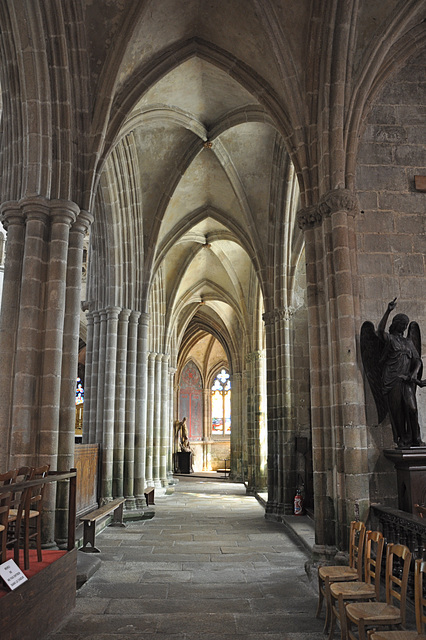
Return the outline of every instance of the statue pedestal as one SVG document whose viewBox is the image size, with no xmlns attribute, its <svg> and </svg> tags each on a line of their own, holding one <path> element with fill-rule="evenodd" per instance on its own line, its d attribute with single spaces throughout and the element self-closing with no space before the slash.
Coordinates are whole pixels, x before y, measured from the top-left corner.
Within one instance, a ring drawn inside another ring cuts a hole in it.
<svg viewBox="0 0 426 640">
<path fill-rule="evenodd" d="M 425 504 L 426 500 L 426 447 L 410 447 L 412 448 L 390 449 L 384 450 L 384 454 L 386 458 L 393 462 L 397 473 L 398 497 L 398 508 L 409 513 L 416 513 L 414 506 L 416 504 Z"/>
<path fill-rule="evenodd" d="M 178 471 L 182 474 L 188 474 L 192 473 L 192 452 L 178 452 L 177 455 L 178 467 Z"/>
</svg>

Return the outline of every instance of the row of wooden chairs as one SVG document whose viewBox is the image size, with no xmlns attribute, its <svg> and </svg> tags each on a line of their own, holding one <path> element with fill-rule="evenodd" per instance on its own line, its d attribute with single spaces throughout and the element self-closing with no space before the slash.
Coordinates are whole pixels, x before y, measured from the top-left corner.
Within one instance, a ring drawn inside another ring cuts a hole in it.
<svg viewBox="0 0 426 640">
<path fill-rule="evenodd" d="M 319 594 L 317 618 L 321 612 L 323 600 L 326 604 L 326 616 L 324 632 L 329 629 L 329 640 L 333 638 L 336 622 L 340 622 L 341 640 L 426 640 L 425 630 L 426 618 L 426 600 L 423 595 L 423 575 L 426 571 L 426 563 L 418 559 L 415 564 L 415 589 L 416 631 L 408 631 L 404 629 L 406 618 L 406 597 L 412 554 L 406 545 L 388 543 L 386 549 L 385 588 L 386 602 L 380 602 L 380 575 L 385 542 L 382 533 L 378 531 L 366 531 L 364 523 L 352 522 L 350 532 L 350 552 L 349 565 L 323 566 L 318 569 Z M 362 560 L 364 560 L 364 576 L 362 572 Z"/>
<path fill-rule="evenodd" d="M 12 548 L 14 562 L 20 567 L 20 550 L 23 549 L 24 569 L 29 570 L 29 555 L 30 545 L 33 540 L 37 551 L 37 561 L 42 562 L 41 537 L 41 515 L 45 484 L 43 483 L 34 486 L 15 488 L 19 484 L 45 478 L 51 466 L 45 465 L 38 467 L 31 467 L 27 466 L 10 470 L 4 473 L 0 473 L 0 487 L 9 487 L 10 491 L 0 493 L 0 564 L 7 560 L 7 549 Z"/>
</svg>

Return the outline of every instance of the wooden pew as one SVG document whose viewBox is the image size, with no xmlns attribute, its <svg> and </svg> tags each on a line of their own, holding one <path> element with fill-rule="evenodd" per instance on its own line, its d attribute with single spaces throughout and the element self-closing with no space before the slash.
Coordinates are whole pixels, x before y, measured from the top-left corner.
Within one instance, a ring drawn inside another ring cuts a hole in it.
<svg viewBox="0 0 426 640">
<path fill-rule="evenodd" d="M 80 548 L 80 551 L 91 553 L 99 553 L 100 551 L 95 545 L 96 527 L 96 523 L 112 513 L 113 513 L 113 521 L 111 522 L 111 526 L 118 526 L 125 527 L 123 520 L 123 506 L 126 498 L 117 498 L 112 501 L 107 503 L 101 507 L 79 518 L 84 523 L 83 540 L 83 547 Z"/>
</svg>

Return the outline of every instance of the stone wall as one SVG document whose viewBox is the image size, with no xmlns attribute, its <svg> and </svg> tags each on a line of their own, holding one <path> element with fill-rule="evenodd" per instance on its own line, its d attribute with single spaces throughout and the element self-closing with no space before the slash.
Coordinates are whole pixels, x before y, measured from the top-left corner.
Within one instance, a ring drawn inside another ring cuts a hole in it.
<svg viewBox="0 0 426 640">
<path fill-rule="evenodd" d="M 426 175 L 425 141 L 426 137 L 424 56 L 410 62 L 389 80 L 374 102 L 366 124 L 359 150 L 356 184 L 361 212 L 358 219 L 358 266 L 360 277 L 361 322 L 370 320 L 377 326 L 390 300 L 397 296 L 398 301 L 397 311 L 405 313 L 420 324 L 424 346 L 426 335 L 426 290 L 425 267 L 426 243 L 426 196 L 415 189 L 414 175 Z M 382 426 L 377 426 L 377 415 L 371 394 L 367 388 L 367 423 L 369 427 L 369 456 L 371 476 L 371 500 L 391 503 L 395 501 L 396 488 L 393 467 L 381 453 L 384 448 L 393 448 L 391 429 L 387 418 Z M 418 396 L 423 435 L 426 437 L 426 393 L 419 389 Z"/>
</svg>

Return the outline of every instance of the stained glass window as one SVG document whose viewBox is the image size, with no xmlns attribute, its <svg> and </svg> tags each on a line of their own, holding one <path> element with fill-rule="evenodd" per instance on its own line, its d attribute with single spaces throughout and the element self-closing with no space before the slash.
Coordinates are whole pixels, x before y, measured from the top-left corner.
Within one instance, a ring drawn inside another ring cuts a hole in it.
<svg viewBox="0 0 426 640">
<path fill-rule="evenodd" d="M 222 369 L 215 379 L 211 389 L 212 399 L 212 435 L 226 435 L 231 433 L 231 386 L 229 373 L 224 369 Z"/>
</svg>

